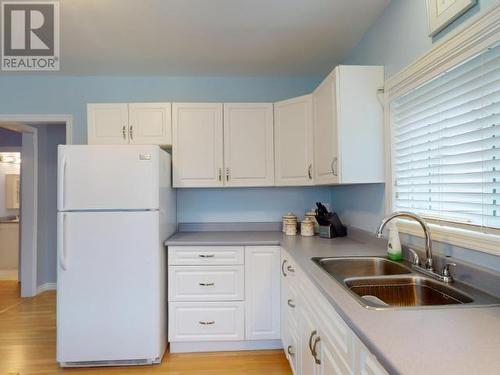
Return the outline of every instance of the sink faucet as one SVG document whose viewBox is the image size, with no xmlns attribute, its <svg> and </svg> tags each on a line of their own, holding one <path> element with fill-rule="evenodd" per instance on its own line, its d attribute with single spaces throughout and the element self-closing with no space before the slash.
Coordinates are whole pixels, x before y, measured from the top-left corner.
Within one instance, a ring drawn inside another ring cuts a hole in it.
<svg viewBox="0 0 500 375">
<path fill-rule="evenodd" d="M 377 238 L 382 238 L 383 236 L 382 232 L 387 223 L 396 218 L 401 217 L 413 219 L 418 222 L 421 226 L 424 232 L 425 238 L 425 247 L 426 255 L 425 268 L 432 273 L 434 268 L 433 261 L 432 246 L 432 242 L 430 230 L 428 226 L 424 220 L 418 215 L 411 212 L 401 211 L 399 212 L 395 212 L 383 219 L 378 229 L 377 234 Z"/>
</svg>

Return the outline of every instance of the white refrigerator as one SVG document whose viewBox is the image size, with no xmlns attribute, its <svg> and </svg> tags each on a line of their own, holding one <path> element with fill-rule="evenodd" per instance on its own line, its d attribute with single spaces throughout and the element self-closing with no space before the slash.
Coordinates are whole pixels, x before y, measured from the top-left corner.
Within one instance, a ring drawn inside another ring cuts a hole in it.
<svg viewBox="0 0 500 375">
<path fill-rule="evenodd" d="M 126 145 L 122 146 L 94 145 L 68 145 L 58 147 L 58 161 L 57 326 L 57 360 L 61 366 L 91 366 L 148 364 L 160 362 L 167 344 L 166 252 L 162 242 L 176 231 L 176 205 L 175 192 L 171 186 L 171 157 L 157 146 Z"/>
</svg>

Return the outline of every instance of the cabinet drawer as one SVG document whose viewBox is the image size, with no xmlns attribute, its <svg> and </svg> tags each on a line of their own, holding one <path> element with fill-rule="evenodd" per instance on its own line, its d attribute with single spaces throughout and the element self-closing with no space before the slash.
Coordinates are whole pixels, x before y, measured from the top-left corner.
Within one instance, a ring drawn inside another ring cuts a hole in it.
<svg viewBox="0 0 500 375">
<path fill-rule="evenodd" d="M 239 341 L 244 339 L 244 302 L 207 302 L 203 303 L 191 302 L 169 302 L 169 341 L 173 342 L 206 341 Z"/>
<path fill-rule="evenodd" d="M 324 328 L 324 334 L 328 335 L 332 343 L 335 347 L 339 355 L 346 363 L 350 363 L 349 357 L 350 359 L 352 356 L 352 332 L 345 322 L 335 310 L 327 301 L 318 289 L 314 286 L 310 280 L 304 278 L 301 280 L 300 289 L 301 294 L 300 298 L 303 303 L 315 307 L 315 313 L 318 321 Z"/>
<path fill-rule="evenodd" d="M 244 266 L 169 266 L 168 279 L 169 301 L 219 301 L 244 300 Z"/>
<path fill-rule="evenodd" d="M 169 265 L 240 265 L 244 264 L 244 248 L 241 246 L 169 246 L 168 251 L 168 259 Z"/>
<path fill-rule="evenodd" d="M 289 287 L 296 287 L 297 280 L 298 276 L 298 268 L 295 263 L 290 259 L 292 258 L 285 253 L 287 252 L 283 252 L 281 259 L 281 265 L 280 263 L 282 281 Z"/>
<path fill-rule="evenodd" d="M 284 288 L 285 295 L 284 298 L 284 303 L 283 307 L 285 310 L 285 315 L 289 322 L 295 326 L 293 327 L 298 327 L 298 322 L 297 311 L 299 307 L 298 305 L 300 302 L 296 291 L 293 287 Z"/>
<path fill-rule="evenodd" d="M 290 366 L 294 375 L 298 375 L 298 366 L 299 346 L 298 348 L 299 342 L 297 333 L 294 329 L 289 331 L 288 336 L 288 341 L 285 345 L 284 350 L 285 348 L 285 354 L 290 364 Z"/>
</svg>

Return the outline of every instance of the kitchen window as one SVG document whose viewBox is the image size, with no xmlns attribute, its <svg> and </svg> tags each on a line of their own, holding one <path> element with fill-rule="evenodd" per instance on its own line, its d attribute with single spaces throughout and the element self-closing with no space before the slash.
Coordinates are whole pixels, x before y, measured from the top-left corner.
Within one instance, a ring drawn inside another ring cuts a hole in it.
<svg viewBox="0 0 500 375">
<path fill-rule="evenodd" d="M 411 211 L 432 219 L 495 229 L 500 229 L 500 46 L 495 46 L 446 71 L 433 79 L 391 102 L 393 194 L 393 209 Z"/>
</svg>

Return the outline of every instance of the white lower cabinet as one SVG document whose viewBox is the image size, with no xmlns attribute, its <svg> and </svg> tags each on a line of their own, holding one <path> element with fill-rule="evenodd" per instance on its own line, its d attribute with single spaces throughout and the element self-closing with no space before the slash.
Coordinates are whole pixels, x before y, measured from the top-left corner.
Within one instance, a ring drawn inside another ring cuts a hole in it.
<svg viewBox="0 0 500 375">
<path fill-rule="evenodd" d="M 281 258 L 280 268 L 281 280 L 281 337 L 286 356 L 290 364 L 293 374 L 296 375 L 300 373 L 300 356 L 299 333 L 298 326 L 300 319 L 298 315 L 298 292 L 296 282 L 295 265 L 285 256 L 283 251 Z"/>
<path fill-rule="evenodd" d="M 320 340 L 321 338 L 320 347 L 320 374 L 325 375 L 331 375 L 352 374 L 352 370 L 350 364 L 346 362 L 339 350 L 338 346 L 335 341 L 335 335 L 330 333 L 326 330 L 320 331 Z"/>
<path fill-rule="evenodd" d="M 244 271 L 243 266 L 171 266 L 169 272 L 169 299 L 172 301 L 224 301 L 233 300 L 240 301 L 244 299 Z"/>
<path fill-rule="evenodd" d="M 232 341 L 244 339 L 244 302 L 174 302 L 169 305 L 170 309 L 169 324 L 169 341 L 186 341 L 190 342 L 197 341 Z"/>
<path fill-rule="evenodd" d="M 284 349 L 294 375 L 383 375 L 387 373 L 383 367 L 361 342 L 329 303 L 312 283 L 292 261 L 286 251 L 282 249 L 281 266 L 281 284 L 282 296 L 281 300 L 282 318 L 282 338 Z M 286 272 L 288 267 L 294 270 L 291 274 Z"/>
<path fill-rule="evenodd" d="M 168 273 L 169 329 L 168 334 L 172 352 L 180 351 L 261 349 L 281 347 L 280 337 L 280 246 L 170 246 L 168 250 Z"/>
<path fill-rule="evenodd" d="M 360 340 L 356 338 L 355 343 L 356 351 L 355 349 L 356 357 L 355 362 L 359 367 L 357 372 L 361 375 L 387 375 L 387 373 L 377 360 L 369 351 Z"/>
<path fill-rule="evenodd" d="M 287 344 L 285 348 L 286 352 L 286 355 L 293 373 L 295 375 L 299 374 L 299 368 L 300 362 L 299 363 L 300 353 L 298 353 L 299 343 L 299 339 L 297 335 L 297 331 L 292 329 L 289 333 L 289 339 Z"/>
<path fill-rule="evenodd" d="M 253 246 L 255 247 L 245 247 L 245 286 L 246 304 L 245 308 L 246 322 L 246 340 L 261 340 L 280 339 L 280 278 L 279 274 L 280 260 L 280 247 Z"/>
<path fill-rule="evenodd" d="M 318 331 L 318 325 L 314 318 L 314 314 L 307 306 L 301 306 L 299 314 L 299 344 L 300 366 L 299 374 L 304 375 L 315 375 L 320 373 L 317 361 L 320 361 L 319 353 L 316 352 L 316 356 L 314 355 L 313 346 L 314 345 L 318 351 L 318 348 L 319 341 L 313 341 L 321 338 Z"/>
</svg>

